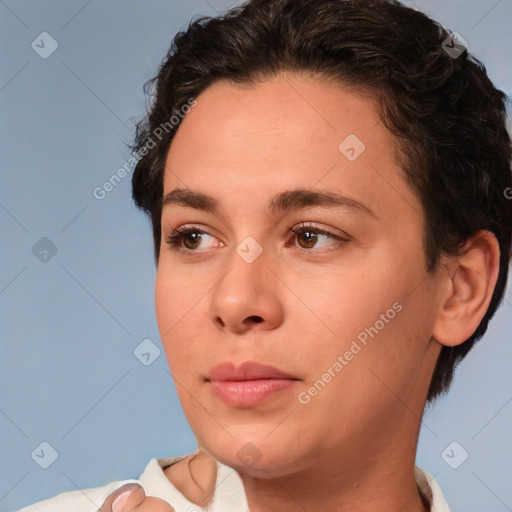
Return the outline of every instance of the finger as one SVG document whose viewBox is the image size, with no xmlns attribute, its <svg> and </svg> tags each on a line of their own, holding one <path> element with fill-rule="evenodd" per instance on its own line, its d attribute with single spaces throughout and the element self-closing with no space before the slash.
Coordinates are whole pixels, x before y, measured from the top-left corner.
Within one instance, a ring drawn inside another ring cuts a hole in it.
<svg viewBox="0 0 512 512">
<path fill-rule="evenodd" d="M 139 484 L 131 483 L 121 487 L 111 494 L 105 501 L 98 512 L 120 512 L 124 510 L 129 510 L 128 507 L 132 508 L 138 505 L 144 501 L 146 495 L 142 487 Z"/>
<path fill-rule="evenodd" d="M 147 497 L 141 505 L 134 508 L 125 509 L 125 512 L 175 512 L 175 509 L 165 501 L 163 499 L 152 497 Z M 188 510 L 192 512 L 192 506 Z"/>
<path fill-rule="evenodd" d="M 217 474 L 217 466 L 214 458 L 207 452 L 201 448 L 198 453 L 190 460 L 188 465 L 192 482 L 192 485 L 187 486 L 188 495 L 187 498 L 197 504 L 204 506 L 211 501 L 214 492 Z"/>
</svg>

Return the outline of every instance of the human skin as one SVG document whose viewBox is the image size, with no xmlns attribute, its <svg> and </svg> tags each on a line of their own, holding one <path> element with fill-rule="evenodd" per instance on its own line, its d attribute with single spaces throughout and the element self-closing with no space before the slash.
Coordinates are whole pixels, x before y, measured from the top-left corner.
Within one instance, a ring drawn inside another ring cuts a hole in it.
<svg viewBox="0 0 512 512">
<path fill-rule="evenodd" d="M 495 237 L 486 231 L 475 235 L 457 258 L 445 256 L 435 272 L 427 272 L 423 248 L 424 216 L 420 201 L 405 179 L 397 155 L 395 138 L 383 125 L 372 95 L 310 76 L 283 74 L 255 85 L 240 87 L 225 81 L 216 82 L 197 97 L 198 104 L 183 120 L 168 151 L 164 179 L 164 196 L 178 187 L 214 196 L 221 208 L 215 213 L 175 204 L 165 206 L 162 213 L 162 239 L 156 278 L 155 297 L 158 326 L 180 401 L 201 448 L 240 473 L 251 512 L 311 510 L 392 511 L 425 511 L 414 478 L 416 446 L 429 383 L 442 345 L 459 345 L 473 333 L 487 309 L 497 277 L 499 250 Z M 236 365 L 249 360 L 271 365 L 296 377 L 288 391 L 277 394 L 252 407 L 230 406 L 217 397 L 207 379 L 212 366 L 228 360 Z M 311 206 L 272 214 L 265 207 L 274 194 L 295 189 L 336 192 L 365 204 L 373 213 L 362 208 Z M 298 400 L 299 393 L 307 392 L 348 349 L 360 333 L 374 325 L 397 302 L 402 308 L 306 405 Z M 201 239 L 172 247 L 166 240 L 177 227 L 192 224 L 207 232 Z M 350 134 L 355 134 L 367 148 L 352 162 L 337 147 Z M 348 240 L 344 243 L 323 234 L 312 242 L 290 231 L 300 223 L 317 224 L 308 231 L 325 230 Z M 262 253 L 250 264 L 235 251 L 249 235 L 261 246 Z M 238 454 L 241 449 L 255 456 L 249 464 Z"/>
<path fill-rule="evenodd" d="M 147 497 L 144 490 L 140 485 L 132 484 L 128 484 L 123 486 L 110 495 L 99 510 L 98 512 L 151 512 L 175 512 L 175 509 L 165 501 L 154 497 Z"/>
<path fill-rule="evenodd" d="M 166 471 L 166 475 L 176 488 L 191 502 L 203 506 L 213 499 L 216 477 L 216 464 L 213 458 L 203 450 L 199 450 L 197 453 L 190 455 L 170 466 Z M 126 484 L 111 494 L 103 504 L 99 512 L 174 512 L 174 508 L 165 501 L 156 497 L 146 496 L 144 488 L 137 484 Z"/>
</svg>

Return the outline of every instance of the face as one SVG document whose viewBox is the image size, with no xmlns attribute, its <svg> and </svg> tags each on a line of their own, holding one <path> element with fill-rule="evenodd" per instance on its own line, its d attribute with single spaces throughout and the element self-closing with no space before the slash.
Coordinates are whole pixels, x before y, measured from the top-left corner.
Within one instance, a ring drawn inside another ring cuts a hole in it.
<svg viewBox="0 0 512 512">
<path fill-rule="evenodd" d="M 361 454 L 385 446 L 390 450 L 397 437 L 414 440 L 438 350 L 430 337 L 440 294 L 437 276 L 426 272 L 422 241 L 424 216 L 418 199 L 406 183 L 396 157 L 394 137 L 382 126 L 374 100 L 368 95 L 310 77 L 280 76 L 254 86 L 239 87 L 219 81 L 204 91 L 181 124 L 169 150 L 165 168 L 161 247 L 156 279 L 156 313 L 160 332 L 181 404 L 200 445 L 224 463 L 253 475 L 284 475 L 307 469 L 340 456 L 351 464 L 364 464 Z M 254 373 L 235 372 L 248 361 L 271 366 L 282 373 L 252 366 Z M 212 371 L 219 363 L 233 363 L 231 370 Z"/>
</svg>

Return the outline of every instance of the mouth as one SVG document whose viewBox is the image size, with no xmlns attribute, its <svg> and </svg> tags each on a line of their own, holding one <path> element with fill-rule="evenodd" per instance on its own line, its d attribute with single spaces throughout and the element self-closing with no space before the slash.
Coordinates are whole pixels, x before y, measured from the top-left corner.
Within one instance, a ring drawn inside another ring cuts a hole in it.
<svg viewBox="0 0 512 512">
<path fill-rule="evenodd" d="M 246 361 L 238 366 L 230 362 L 221 363 L 213 367 L 209 372 L 207 380 L 212 381 L 245 381 L 252 380 L 275 379 L 284 379 L 299 380 L 295 376 L 271 366 L 262 364 L 254 361 Z"/>
<path fill-rule="evenodd" d="M 227 362 L 214 366 L 206 379 L 215 395 L 224 402 L 234 407 L 254 407 L 288 390 L 296 384 L 300 379 L 288 373 L 271 366 L 262 364 L 252 361 L 247 361 L 237 367 L 232 363 Z"/>
</svg>

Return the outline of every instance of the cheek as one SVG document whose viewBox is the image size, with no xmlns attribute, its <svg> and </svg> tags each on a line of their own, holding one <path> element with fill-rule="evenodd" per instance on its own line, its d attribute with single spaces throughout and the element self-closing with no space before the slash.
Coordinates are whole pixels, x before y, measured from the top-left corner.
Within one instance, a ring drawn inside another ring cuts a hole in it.
<svg viewBox="0 0 512 512">
<path fill-rule="evenodd" d="M 309 338 L 300 346 L 309 353 L 307 360 L 311 378 L 318 378 L 318 372 L 334 363 L 338 355 L 344 355 L 346 351 L 352 351 L 346 355 L 351 366 L 364 367 L 364 375 L 351 374 L 351 378 L 367 378 L 368 368 L 380 369 L 388 363 L 392 366 L 400 361 L 408 361 L 414 365 L 421 357 L 421 352 L 429 338 L 432 304 L 428 304 L 430 292 L 424 288 L 427 282 L 415 289 L 425 276 L 419 267 L 406 264 L 398 258 L 375 258 L 370 262 L 360 261 L 351 265 L 338 266 L 321 273 L 305 275 L 299 280 L 290 275 L 288 281 L 296 283 L 293 290 L 298 298 L 297 308 L 293 313 L 299 327 L 300 339 Z M 418 319 L 418 311 L 423 313 Z M 352 364 L 356 359 L 359 364 Z"/>
<path fill-rule="evenodd" d="M 297 275 L 291 275 L 282 280 L 294 283 L 289 305 L 296 304 L 296 310 L 292 313 L 299 322 L 303 322 L 303 326 L 316 336 L 341 346 L 359 333 L 364 328 L 374 324 L 380 314 L 391 308 L 398 295 L 384 275 L 373 275 L 364 268 L 358 268 L 354 265 L 334 266 L 330 270 L 320 273 L 310 274 L 302 273 L 301 279 L 297 279 Z"/>
<path fill-rule="evenodd" d="M 164 273 L 160 266 L 157 271 L 155 286 L 155 307 L 157 322 L 162 341 L 165 345 L 167 337 L 166 334 L 167 332 L 177 320 L 179 302 L 176 299 L 176 294 L 172 292 L 176 284 L 172 279 L 168 279 L 164 277 Z"/>
<path fill-rule="evenodd" d="M 170 263 L 165 261 L 159 264 L 157 271 L 155 283 L 155 306 L 158 325 L 164 342 L 170 329 L 174 330 L 178 328 L 183 321 L 187 321 L 188 317 L 193 314 L 208 291 L 208 287 L 204 280 L 195 278 L 194 275 L 187 275 L 173 267 Z"/>
<path fill-rule="evenodd" d="M 187 326 L 190 327 L 190 319 L 194 312 L 193 306 L 197 303 L 200 291 L 192 287 L 188 287 L 184 286 L 183 281 L 174 273 L 167 271 L 164 265 L 160 265 L 157 271 L 155 286 L 155 303 L 156 317 L 161 339 L 170 365 L 176 358 L 180 357 L 180 347 L 187 343 L 177 343 L 176 340 L 182 340 L 183 334 L 187 332 Z"/>
</svg>

